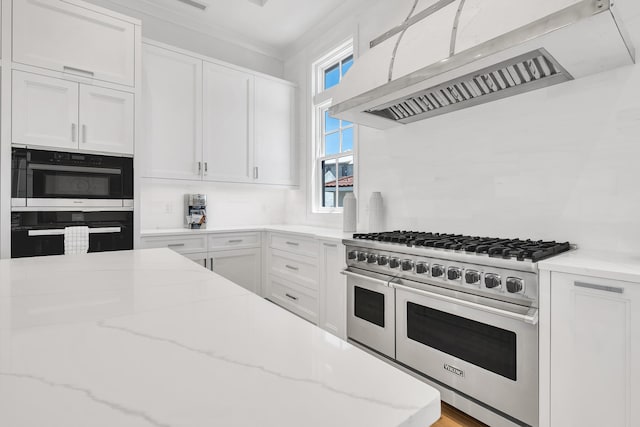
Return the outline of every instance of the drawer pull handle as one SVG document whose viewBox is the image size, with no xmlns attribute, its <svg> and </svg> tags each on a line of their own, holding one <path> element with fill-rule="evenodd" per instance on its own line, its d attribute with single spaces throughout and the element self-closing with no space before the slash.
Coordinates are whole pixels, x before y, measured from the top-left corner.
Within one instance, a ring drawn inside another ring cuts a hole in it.
<svg viewBox="0 0 640 427">
<path fill-rule="evenodd" d="M 173 247 L 183 247 L 186 245 L 183 243 L 179 243 L 175 244 L 170 244 L 166 245 L 170 248 Z"/>
<path fill-rule="evenodd" d="M 334 244 L 324 243 L 324 246 L 327 247 L 333 248 L 337 248 L 337 244 Z"/>
<path fill-rule="evenodd" d="M 624 293 L 624 288 L 609 286 L 593 284 L 581 282 L 574 282 L 574 286 L 578 287 L 608 292 L 622 294 Z"/>
<path fill-rule="evenodd" d="M 94 76 L 94 72 L 91 71 L 78 68 L 69 66 L 63 66 L 63 70 L 66 72 L 72 72 L 77 73 L 86 74 L 90 76 Z"/>
<path fill-rule="evenodd" d="M 238 239 L 234 240 L 229 240 L 228 243 L 241 243 L 244 241 L 241 239 Z"/>
<path fill-rule="evenodd" d="M 298 299 L 297 297 L 293 296 L 288 293 L 286 293 L 285 296 L 294 301 L 297 301 Z"/>
<path fill-rule="evenodd" d="M 292 246 L 299 246 L 299 243 L 295 242 L 293 242 L 287 241 L 286 244 Z"/>
<path fill-rule="evenodd" d="M 286 268 L 293 271 L 299 271 L 299 269 L 300 268 L 296 267 L 289 265 L 285 265 Z"/>
</svg>

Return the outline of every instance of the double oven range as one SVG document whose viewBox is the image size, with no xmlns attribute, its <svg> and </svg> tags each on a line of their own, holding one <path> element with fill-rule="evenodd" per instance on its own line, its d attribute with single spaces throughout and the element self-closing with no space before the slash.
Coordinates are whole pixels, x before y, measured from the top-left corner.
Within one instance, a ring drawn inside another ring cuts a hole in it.
<svg viewBox="0 0 640 427">
<path fill-rule="evenodd" d="M 64 254 L 64 228 L 71 226 L 88 226 L 90 231 L 89 238 L 89 251 L 94 252 L 133 249 L 133 158 L 90 154 L 37 150 L 26 148 L 12 148 L 11 252 L 13 258 Z"/>
<path fill-rule="evenodd" d="M 365 347 L 425 377 L 433 383 L 477 404 L 515 425 L 538 426 L 538 282 L 537 261 L 571 249 L 568 243 L 497 239 L 445 234 L 397 231 L 384 233 L 355 234 L 354 238 L 343 241 L 347 248 L 347 270 L 348 298 L 347 332 L 349 340 Z"/>
</svg>

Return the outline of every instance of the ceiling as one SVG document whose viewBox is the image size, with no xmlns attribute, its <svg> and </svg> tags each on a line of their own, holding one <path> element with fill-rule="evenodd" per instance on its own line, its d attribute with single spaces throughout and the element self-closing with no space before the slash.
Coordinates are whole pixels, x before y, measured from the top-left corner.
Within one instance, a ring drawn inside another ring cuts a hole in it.
<svg viewBox="0 0 640 427">
<path fill-rule="evenodd" d="M 195 0 L 209 5 L 204 11 L 176 0 L 105 0 L 125 8 L 149 15 L 219 37 L 232 38 L 244 44 L 252 44 L 258 48 L 282 52 L 305 33 L 319 23 L 327 16 L 341 9 L 349 11 L 364 0 L 267 0 L 264 6 L 258 6 L 265 0 Z M 89 0 L 95 3 L 106 3 L 97 1 Z"/>
</svg>

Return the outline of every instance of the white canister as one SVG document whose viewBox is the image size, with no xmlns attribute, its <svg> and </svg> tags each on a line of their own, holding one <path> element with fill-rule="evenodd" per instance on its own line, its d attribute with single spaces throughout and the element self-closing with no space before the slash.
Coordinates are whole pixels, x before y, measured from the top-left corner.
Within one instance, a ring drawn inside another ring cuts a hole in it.
<svg viewBox="0 0 640 427">
<path fill-rule="evenodd" d="M 380 192 L 373 192 L 369 201 L 369 232 L 382 232 L 383 222 L 383 200 Z"/>
<path fill-rule="evenodd" d="M 350 193 L 345 194 L 343 201 L 343 232 L 355 232 L 357 224 L 357 201 L 355 196 L 352 192 L 348 192 Z"/>
</svg>

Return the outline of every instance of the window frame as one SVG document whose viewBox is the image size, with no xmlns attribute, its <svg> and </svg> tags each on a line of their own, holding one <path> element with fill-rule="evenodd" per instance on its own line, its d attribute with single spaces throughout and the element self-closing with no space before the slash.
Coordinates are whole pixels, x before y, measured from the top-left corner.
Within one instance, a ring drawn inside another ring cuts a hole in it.
<svg viewBox="0 0 640 427">
<path fill-rule="evenodd" d="M 338 165 L 338 159 L 346 157 L 352 157 L 354 171 L 353 175 L 354 179 L 353 194 L 357 193 L 356 187 L 357 151 L 358 129 L 355 123 L 343 128 L 341 121 L 337 131 L 340 136 L 340 151 L 342 147 L 342 131 L 349 128 L 353 129 L 353 146 L 351 151 L 345 153 L 341 151 L 331 155 L 324 155 L 325 131 L 325 112 L 331 106 L 333 94 L 337 85 L 324 90 L 324 71 L 337 64 L 342 68 L 342 62 L 351 55 L 355 61 L 354 39 L 350 38 L 329 51 L 312 65 L 312 118 L 311 122 L 312 130 L 311 185 L 312 213 L 343 213 L 343 207 L 339 207 L 339 185 L 336 181 L 336 207 L 323 207 L 324 190 L 323 185 L 323 173 L 322 162 L 336 159 L 336 180 L 339 180 Z"/>
</svg>

